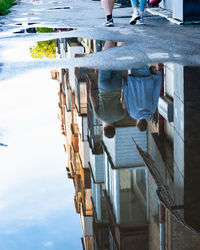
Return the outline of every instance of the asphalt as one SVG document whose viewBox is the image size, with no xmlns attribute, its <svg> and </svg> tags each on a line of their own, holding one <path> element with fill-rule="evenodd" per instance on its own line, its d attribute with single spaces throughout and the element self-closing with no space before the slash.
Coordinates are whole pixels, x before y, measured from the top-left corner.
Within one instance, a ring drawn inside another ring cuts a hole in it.
<svg viewBox="0 0 200 250">
<path fill-rule="evenodd" d="M 54 1 L 46 0 L 40 4 L 36 4 L 31 1 L 21 1 L 15 6 L 11 8 L 11 13 L 6 16 L 0 17 L 0 60 L 1 64 L 0 68 L 1 74 L 0 78 L 3 79 L 21 70 L 26 70 L 31 68 L 46 67 L 86 66 L 91 67 L 109 69 L 125 69 L 129 68 L 134 64 L 160 62 L 171 62 L 189 65 L 200 65 L 200 25 L 178 25 L 159 15 L 152 14 L 147 11 L 145 13 L 145 25 L 130 25 L 129 20 L 132 14 L 132 8 L 114 8 L 113 13 L 115 27 L 104 27 L 103 24 L 105 17 L 100 1 L 84 0 L 73 0 L 63 1 L 65 0 Z M 86 37 L 91 39 L 120 41 L 125 42 L 123 46 L 111 49 L 83 58 L 56 60 L 31 61 L 26 60 L 22 57 L 7 52 L 22 46 L 22 44 L 29 44 L 39 40 L 47 40 L 62 37 Z M 73 28 L 75 30 L 61 33 L 43 34 L 14 34 L 13 32 L 27 26 L 29 22 L 34 24 L 28 26 L 63 28 Z"/>
</svg>

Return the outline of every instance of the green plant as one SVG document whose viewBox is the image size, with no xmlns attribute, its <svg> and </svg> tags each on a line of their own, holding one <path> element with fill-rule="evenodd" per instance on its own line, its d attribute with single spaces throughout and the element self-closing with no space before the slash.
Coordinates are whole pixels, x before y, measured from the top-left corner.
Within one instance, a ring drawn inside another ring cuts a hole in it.
<svg viewBox="0 0 200 250">
<path fill-rule="evenodd" d="M 17 3 L 14 2 L 14 0 L 0 0 L 0 15 L 5 15 L 9 13 L 10 13 L 9 8 Z"/>
<path fill-rule="evenodd" d="M 51 40 L 47 41 L 43 41 L 37 42 L 37 43 L 36 47 L 35 44 L 31 49 L 30 47 L 30 51 L 32 58 L 36 58 L 41 59 L 46 57 L 49 58 L 56 58 L 56 40 Z"/>
</svg>

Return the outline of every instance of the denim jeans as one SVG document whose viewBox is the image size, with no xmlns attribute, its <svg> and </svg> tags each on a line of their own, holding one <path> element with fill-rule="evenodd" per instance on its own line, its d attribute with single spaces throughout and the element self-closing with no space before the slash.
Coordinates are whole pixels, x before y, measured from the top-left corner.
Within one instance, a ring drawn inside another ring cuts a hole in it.
<svg viewBox="0 0 200 250">
<path fill-rule="evenodd" d="M 122 71 L 118 71 L 104 70 L 99 70 L 98 85 L 98 87 L 99 89 L 108 90 L 119 88 L 123 87 L 122 86 Z"/>
<path fill-rule="evenodd" d="M 146 4 L 146 0 L 140 0 L 140 11 L 143 12 L 144 12 L 144 8 Z M 137 0 L 130 0 L 132 1 L 132 5 L 134 8 L 137 7 Z"/>
<path fill-rule="evenodd" d="M 147 65 L 141 65 L 141 66 L 134 68 L 131 69 L 131 75 L 137 77 L 144 76 L 142 77 L 149 76 L 151 75 L 150 69 L 149 71 L 149 66 Z"/>
</svg>

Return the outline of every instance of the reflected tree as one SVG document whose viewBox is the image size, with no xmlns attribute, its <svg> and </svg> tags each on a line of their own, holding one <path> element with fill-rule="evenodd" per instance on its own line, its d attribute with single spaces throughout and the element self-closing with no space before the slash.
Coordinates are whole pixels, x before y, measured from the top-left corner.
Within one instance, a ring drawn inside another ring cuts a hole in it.
<svg viewBox="0 0 200 250">
<path fill-rule="evenodd" d="M 36 58 L 40 59 L 45 58 L 56 58 L 56 40 L 49 40 L 47 41 L 39 41 L 36 46 L 34 45 L 31 49 L 30 47 L 30 51 L 32 58 Z"/>
<path fill-rule="evenodd" d="M 49 33 L 54 32 L 54 29 L 53 28 L 43 27 L 37 27 L 37 32 L 40 33 Z"/>
</svg>

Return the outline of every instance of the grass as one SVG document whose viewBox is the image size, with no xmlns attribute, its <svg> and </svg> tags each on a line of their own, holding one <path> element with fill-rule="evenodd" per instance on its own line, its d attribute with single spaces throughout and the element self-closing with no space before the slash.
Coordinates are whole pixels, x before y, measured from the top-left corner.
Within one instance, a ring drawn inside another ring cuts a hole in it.
<svg viewBox="0 0 200 250">
<path fill-rule="evenodd" d="M 14 2 L 14 0 L 0 0 L 0 17 L 1 15 L 5 15 L 9 13 L 10 13 L 9 8 L 17 3 Z"/>
</svg>

